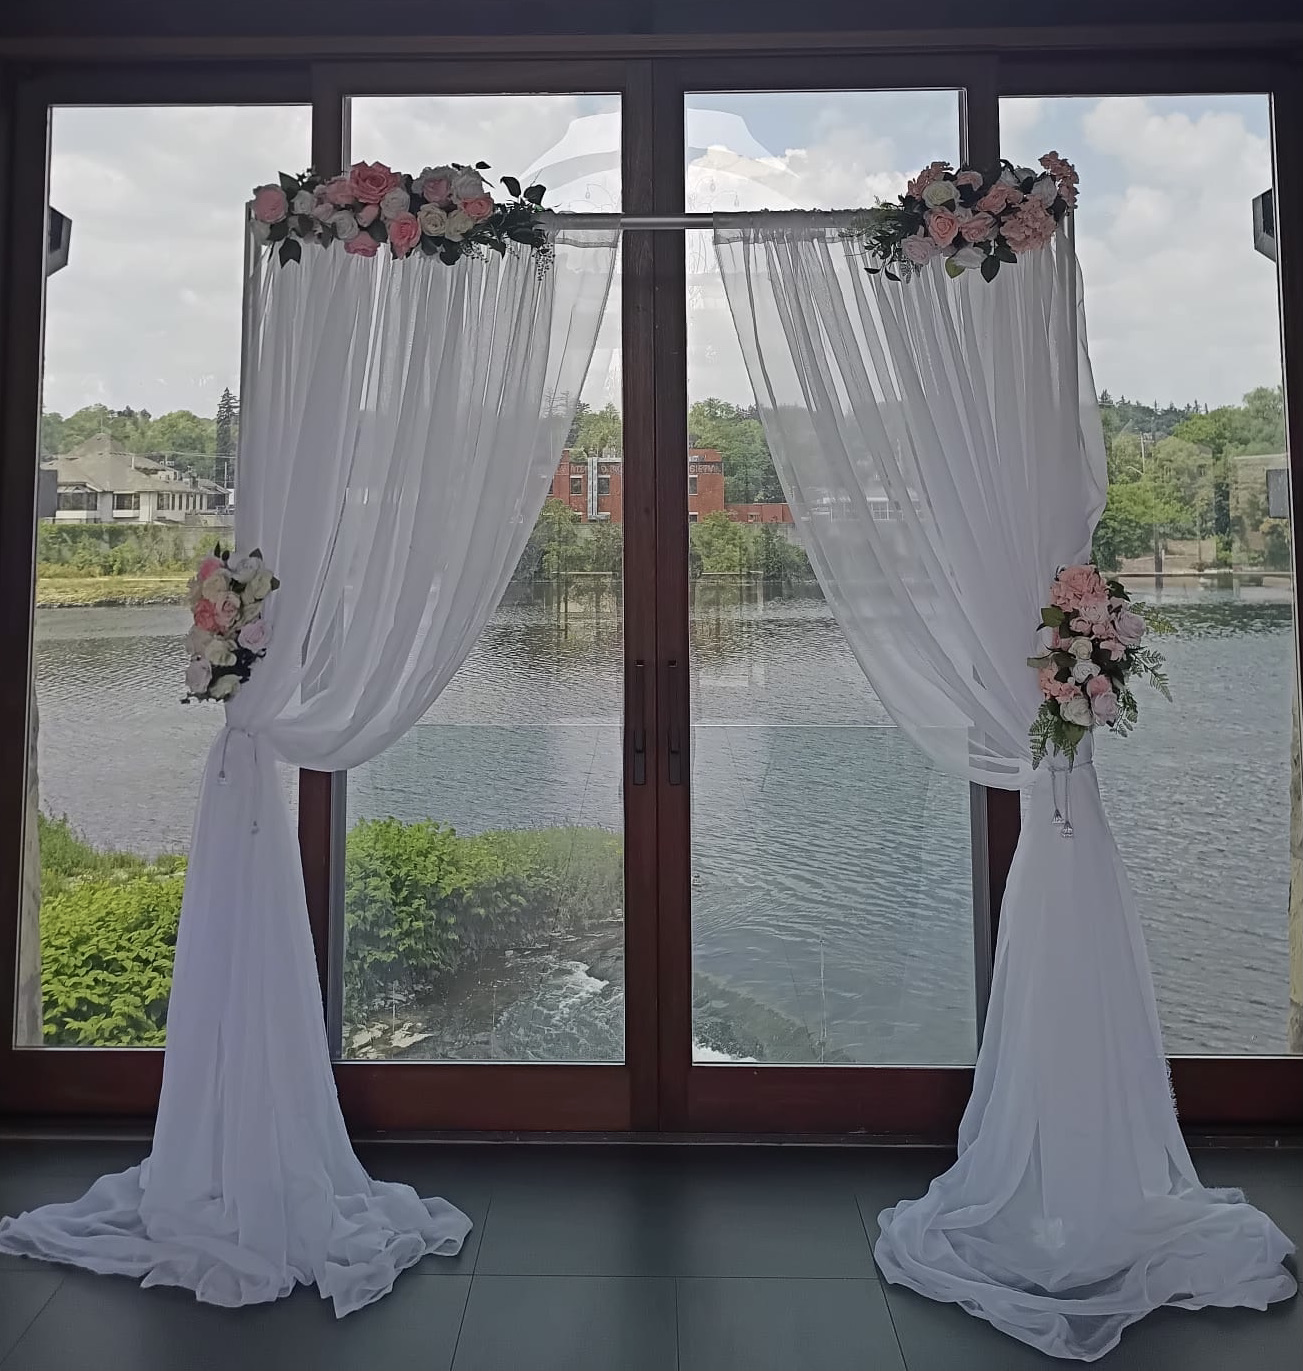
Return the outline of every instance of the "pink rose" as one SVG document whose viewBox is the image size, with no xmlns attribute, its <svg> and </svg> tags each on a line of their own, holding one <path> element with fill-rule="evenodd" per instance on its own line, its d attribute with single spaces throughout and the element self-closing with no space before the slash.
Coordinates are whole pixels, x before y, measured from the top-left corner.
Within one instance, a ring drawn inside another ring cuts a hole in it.
<svg viewBox="0 0 1303 1371">
<path fill-rule="evenodd" d="M 196 606 L 193 612 L 194 623 L 201 629 L 209 633 L 217 632 L 218 628 L 215 605 L 210 600 L 202 599 Z"/>
<path fill-rule="evenodd" d="M 331 204 L 337 207 L 345 207 L 351 205 L 356 197 L 353 185 L 349 177 L 341 175 L 328 182 L 318 192 Z"/>
<path fill-rule="evenodd" d="M 960 234 L 967 243 L 977 243 L 985 240 L 993 235 L 996 228 L 996 220 L 991 214 L 978 212 L 974 214 L 969 218 L 960 224 Z"/>
<path fill-rule="evenodd" d="M 1063 704 L 1075 698 L 1080 698 L 1081 692 L 1078 685 L 1070 679 L 1062 682 L 1054 681 L 1050 693 L 1052 698 Z"/>
<path fill-rule="evenodd" d="M 197 578 L 200 583 L 206 580 L 215 573 L 225 569 L 222 561 L 218 556 L 209 555 L 202 560 L 198 569 Z"/>
<path fill-rule="evenodd" d="M 232 592 L 226 592 L 214 605 L 214 619 L 218 631 L 224 632 L 230 628 L 235 622 L 240 613 L 241 605 L 240 597 Z"/>
<path fill-rule="evenodd" d="M 451 185 L 449 179 L 445 177 L 432 177 L 425 180 L 422 186 L 422 196 L 427 203 L 444 204 L 451 200 Z"/>
<path fill-rule="evenodd" d="M 378 205 L 381 199 L 391 190 L 400 183 L 400 177 L 381 162 L 371 163 L 359 162 L 350 169 L 349 178 L 356 199 L 367 205 Z"/>
<path fill-rule="evenodd" d="M 336 206 L 324 195 L 323 190 L 319 188 L 310 213 L 317 222 L 322 223 L 330 219 L 336 210 Z"/>
<path fill-rule="evenodd" d="M 1109 655 L 1113 661 L 1117 661 L 1123 658 L 1126 650 L 1122 643 L 1114 638 L 1105 638 L 1099 642 L 1099 650 Z"/>
<path fill-rule="evenodd" d="M 379 214 L 379 207 L 375 204 L 366 204 L 358 213 L 356 217 L 360 226 L 365 227 L 376 220 Z"/>
<path fill-rule="evenodd" d="M 951 169 L 949 162 L 936 161 L 923 170 L 912 180 L 908 183 L 906 193 L 909 197 L 920 198 L 927 186 L 944 177 Z"/>
<path fill-rule="evenodd" d="M 956 216 L 948 210 L 938 209 L 930 212 L 926 217 L 928 233 L 937 244 L 943 247 L 948 246 L 956 236 L 959 226 Z"/>
<path fill-rule="evenodd" d="M 271 640 L 271 630 L 265 619 L 258 617 L 240 629 L 237 640 L 240 646 L 252 652 L 259 653 L 265 651 Z"/>
<path fill-rule="evenodd" d="M 969 168 L 958 173 L 954 179 L 957 185 L 975 188 L 981 185 L 983 180 L 982 174 Z"/>
<path fill-rule="evenodd" d="M 1130 610 L 1122 610 L 1117 614 L 1114 624 L 1116 635 L 1121 644 L 1127 647 L 1137 646 L 1143 637 L 1146 627 L 1146 622 L 1142 616 Z"/>
<path fill-rule="evenodd" d="M 373 258 L 376 254 L 379 247 L 379 242 L 368 233 L 362 231 L 345 244 L 345 252 L 367 258 Z"/>
<path fill-rule="evenodd" d="M 1086 687 L 1087 695 L 1092 698 L 1096 697 L 1112 690 L 1111 682 L 1107 676 L 1101 673 L 1090 678 Z"/>
<path fill-rule="evenodd" d="M 419 243 L 421 236 L 421 228 L 417 217 L 408 211 L 394 217 L 390 222 L 388 228 L 388 241 L 396 257 L 405 257 L 409 251 Z"/>
<path fill-rule="evenodd" d="M 491 196 L 487 194 L 468 197 L 460 202 L 461 208 L 477 222 L 487 219 L 493 213 L 494 203 Z"/>
<path fill-rule="evenodd" d="M 278 186 L 267 185 L 255 189 L 253 200 L 253 216 L 259 222 L 271 224 L 284 220 L 288 212 L 288 202 L 285 192 Z"/>
<path fill-rule="evenodd" d="M 1021 191 L 1002 182 L 998 182 L 977 202 L 976 209 L 996 215 L 1001 213 L 1006 207 L 1019 204 L 1023 197 Z"/>
<path fill-rule="evenodd" d="M 1120 712 L 1119 702 L 1115 693 L 1110 689 L 1094 696 L 1091 700 L 1091 710 L 1096 721 L 1110 726 L 1118 719 Z"/>
<path fill-rule="evenodd" d="M 909 261 L 920 266 L 925 264 L 939 252 L 939 246 L 921 230 L 919 232 L 904 239 L 902 246 L 902 252 Z"/>
</svg>

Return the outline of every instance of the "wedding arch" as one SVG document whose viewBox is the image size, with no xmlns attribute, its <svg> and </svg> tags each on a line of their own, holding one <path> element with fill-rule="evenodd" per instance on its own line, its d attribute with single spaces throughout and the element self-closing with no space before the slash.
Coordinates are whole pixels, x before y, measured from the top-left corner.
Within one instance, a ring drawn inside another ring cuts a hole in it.
<svg viewBox="0 0 1303 1371">
<path fill-rule="evenodd" d="M 1134 665 L 1125 596 L 1088 579 L 1091 536 L 1104 502 L 1104 460 L 1071 227 L 1076 175 L 1052 153 L 1042 169 L 928 167 L 898 201 L 845 221 L 812 214 L 716 217 L 715 249 L 770 450 L 824 594 L 875 691 L 904 732 L 951 775 L 1029 794 L 1029 811 L 1004 902 L 993 992 L 956 1164 L 922 1196 L 882 1212 L 876 1255 L 885 1277 L 960 1306 L 1047 1353 L 1090 1360 L 1106 1353 L 1127 1325 L 1161 1304 L 1264 1306 L 1293 1292 L 1287 1238 L 1240 1194 L 1201 1186 L 1172 1108 L 1143 936 L 1093 773 L 1091 727 L 1126 721 L 1124 664 Z M 470 1223 L 451 1203 L 370 1179 L 352 1152 L 334 1091 L 295 839 L 276 764 L 343 770 L 376 755 L 427 711 L 469 652 L 499 597 L 540 510 L 596 338 L 614 267 L 618 228 L 582 228 L 539 216 L 542 188 L 504 180 L 511 199 L 497 202 L 477 168 L 450 164 L 403 176 L 376 162 L 337 177 L 288 177 L 256 191 L 245 359 L 236 550 L 207 559 L 193 585 L 188 691 L 227 710 L 205 771 L 186 881 L 154 1150 L 142 1165 L 101 1179 L 81 1198 L 0 1222 L 0 1249 L 186 1287 L 213 1304 L 255 1304 L 314 1282 L 342 1316 L 380 1297 L 421 1256 L 457 1252 Z M 902 517 L 879 524 L 868 494 L 885 490 Z M 1040 712 L 1052 757 L 1039 769 L 1030 729 Z"/>
</svg>

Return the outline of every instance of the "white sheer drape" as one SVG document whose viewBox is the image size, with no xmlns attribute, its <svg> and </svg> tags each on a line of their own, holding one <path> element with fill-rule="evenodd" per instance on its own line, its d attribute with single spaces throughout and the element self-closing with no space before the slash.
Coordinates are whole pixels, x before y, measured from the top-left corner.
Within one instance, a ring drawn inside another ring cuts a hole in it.
<svg viewBox="0 0 1303 1371">
<path fill-rule="evenodd" d="M 1072 768 L 1031 769 L 1027 731 L 1040 697 L 1027 662 L 1039 610 L 1058 565 L 1086 560 L 1106 489 L 1104 449 L 1086 348 L 1076 259 L 1066 233 L 987 284 L 975 271 L 952 281 L 937 260 L 904 285 L 865 273 L 860 255 L 825 219 L 784 216 L 780 222 L 739 218 L 716 227 L 717 256 L 767 438 L 800 535 L 839 624 L 880 699 L 902 729 L 949 773 L 991 786 L 1031 789 L 1030 808 L 1004 898 L 990 1009 L 955 1163 L 923 1196 L 883 1212 L 876 1257 L 886 1278 L 962 1307 L 1051 1355 L 1094 1360 L 1116 1344 L 1124 1327 L 1160 1304 L 1265 1306 L 1296 1288 L 1281 1262 L 1293 1244 L 1240 1194 L 1201 1187 L 1172 1108 L 1148 961 L 1135 905 L 1102 807 L 1089 748 Z M 1075 836 L 1067 841 L 1052 820 L 1056 801 L 1069 812 Z"/>
<path fill-rule="evenodd" d="M 596 338 L 615 262 L 615 232 L 560 236 L 554 266 L 542 275 L 524 251 L 448 266 L 418 257 L 398 262 L 309 249 L 296 267 L 260 261 L 246 342 L 236 541 L 241 552 L 259 546 L 283 583 L 267 602 L 273 645 L 228 711 L 203 776 L 178 937 L 162 1091 L 152 1153 L 141 1166 L 101 1179 L 77 1202 L 47 1206 L 0 1224 L 0 1249 L 191 1288 L 200 1299 L 228 1306 L 274 1299 L 313 1281 L 341 1316 L 388 1292 L 398 1272 L 428 1253 L 455 1254 L 471 1222 L 444 1199 L 421 1199 L 410 1187 L 372 1181 L 354 1156 L 338 1106 L 326 1042 L 297 841 L 275 761 L 321 770 L 355 767 L 397 739 L 428 709 L 469 652 L 509 578 L 545 498 Z"/>
</svg>

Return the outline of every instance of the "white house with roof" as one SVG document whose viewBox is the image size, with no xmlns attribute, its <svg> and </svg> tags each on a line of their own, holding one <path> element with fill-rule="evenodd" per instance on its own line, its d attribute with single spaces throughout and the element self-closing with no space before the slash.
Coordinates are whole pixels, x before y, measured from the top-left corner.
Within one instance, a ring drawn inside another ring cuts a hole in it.
<svg viewBox="0 0 1303 1371">
<path fill-rule="evenodd" d="M 64 454 L 46 460 L 41 467 L 55 472 L 57 484 L 56 522 L 85 523 L 190 524 L 228 521 L 231 493 L 221 484 L 176 470 L 155 459 L 125 450 L 107 434 L 98 434 Z"/>
</svg>

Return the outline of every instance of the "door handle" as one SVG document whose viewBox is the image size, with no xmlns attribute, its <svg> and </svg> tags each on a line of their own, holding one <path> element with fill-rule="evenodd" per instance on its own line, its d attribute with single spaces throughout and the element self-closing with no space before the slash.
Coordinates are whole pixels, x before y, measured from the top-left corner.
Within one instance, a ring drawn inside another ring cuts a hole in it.
<svg viewBox="0 0 1303 1371">
<path fill-rule="evenodd" d="M 668 783 L 673 786 L 683 785 L 683 733 L 682 720 L 684 711 L 682 669 L 680 662 L 675 659 L 667 662 L 667 759 Z"/>
<path fill-rule="evenodd" d="M 634 664 L 632 672 L 631 706 L 631 783 L 640 786 L 646 784 L 646 686 L 645 682 L 646 662 L 638 659 Z"/>
</svg>

